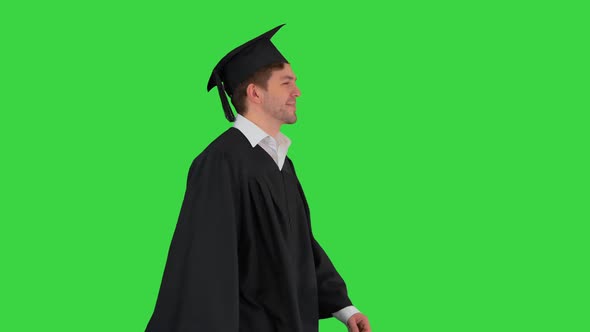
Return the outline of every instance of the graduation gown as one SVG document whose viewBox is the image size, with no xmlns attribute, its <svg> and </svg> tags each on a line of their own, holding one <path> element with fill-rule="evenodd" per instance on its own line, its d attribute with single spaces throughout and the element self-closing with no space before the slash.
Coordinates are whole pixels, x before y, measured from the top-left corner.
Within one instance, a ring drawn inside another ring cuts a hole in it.
<svg viewBox="0 0 590 332">
<path fill-rule="evenodd" d="M 236 128 L 231 127 L 210 144 L 192 163 L 189 171 L 185 196 L 171 244 L 155 308 L 146 330 L 150 332 L 202 331 L 211 332 L 318 332 L 318 319 L 332 317 L 332 313 L 352 304 L 347 294 L 346 285 L 321 247 L 312 234 L 309 209 L 291 160 L 287 158 L 281 171 L 273 160 L 260 146 L 252 147 L 245 136 Z"/>
</svg>

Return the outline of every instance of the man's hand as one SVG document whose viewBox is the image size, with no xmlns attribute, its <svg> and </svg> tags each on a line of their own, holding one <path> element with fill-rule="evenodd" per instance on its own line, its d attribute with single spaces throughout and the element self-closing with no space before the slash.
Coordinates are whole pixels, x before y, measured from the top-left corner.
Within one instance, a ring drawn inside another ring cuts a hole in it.
<svg viewBox="0 0 590 332">
<path fill-rule="evenodd" d="M 347 322 L 348 331 L 351 332 L 371 332 L 371 330 L 368 319 L 366 316 L 361 313 L 357 313 L 353 315 L 352 315 Z"/>
</svg>

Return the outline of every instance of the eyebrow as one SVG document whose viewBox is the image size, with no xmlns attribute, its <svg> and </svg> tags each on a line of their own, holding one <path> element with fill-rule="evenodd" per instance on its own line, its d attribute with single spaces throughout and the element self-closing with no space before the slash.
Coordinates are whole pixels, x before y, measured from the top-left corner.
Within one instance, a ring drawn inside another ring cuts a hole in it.
<svg viewBox="0 0 590 332">
<path fill-rule="evenodd" d="M 287 76 L 283 76 L 282 75 L 281 80 L 287 79 L 288 80 L 292 80 L 296 81 L 297 79 L 298 78 L 288 75 Z"/>
</svg>

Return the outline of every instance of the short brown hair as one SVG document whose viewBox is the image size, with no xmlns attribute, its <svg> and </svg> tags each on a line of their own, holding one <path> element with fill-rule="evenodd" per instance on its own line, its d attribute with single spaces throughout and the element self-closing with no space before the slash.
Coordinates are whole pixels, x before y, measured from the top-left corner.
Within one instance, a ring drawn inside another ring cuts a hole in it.
<svg viewBox="0 0 590 332">
<path fill-rule="evenodd" d="M 238 85 L 233 92 L 231 97 L 231 101 L 234 107 L 239 114 L 243 115 L 246 111 L 246 105 L 247 89 L 248 85 L 252 83 L 261 87 L 267 89 L 268 81 L 271 75 L 274 70 L 279 70 L 284 68 L 285 62 L 279 62 L 267 65 L 261 68 L 245 80 Z"/>
</svg>

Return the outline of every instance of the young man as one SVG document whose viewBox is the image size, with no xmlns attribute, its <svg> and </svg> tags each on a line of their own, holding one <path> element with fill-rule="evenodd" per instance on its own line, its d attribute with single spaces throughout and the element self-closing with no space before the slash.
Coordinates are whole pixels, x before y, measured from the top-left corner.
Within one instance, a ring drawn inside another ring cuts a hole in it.
<svg viewBox="0 0 590 332">
<path fill-rule="evenodd" d="M 296 100 L 300 95 L 291 66 L 270 40 L 281 25 L 235 49 L 223 58 L 215 68 L 208 85 L 208 91 L 217 85 L 226 117 L 235 124 L 212 142 L 193 162 L 189 171 L 185 196 L 171 245 L 155 309 L 146 331 L 155 332 L 171 331 L 276 332 L 318 332 L 318 319 L 334 316 L 348 325 L 349 331 L 370 332 L 368 319 L 353 306 L 347 294 L 346 285 L 312 234 L 309 209 L 292 162 L 286 155 L 291 141 L 279 131 L 282 124 L 296 123 Z M 239 114 L 235 118 L 226 98 L 226 91 Z"/>
</svg>

